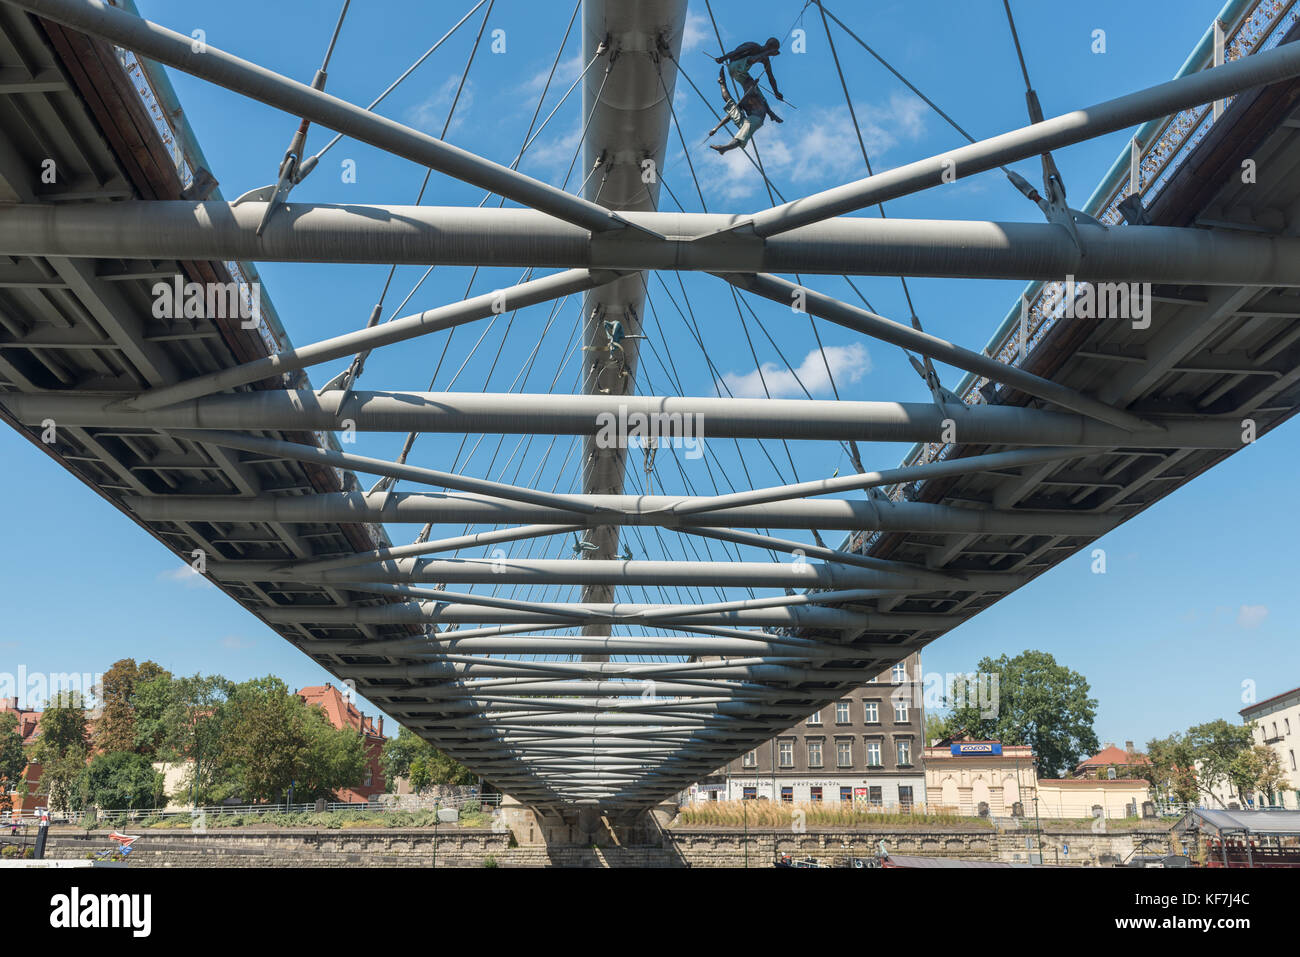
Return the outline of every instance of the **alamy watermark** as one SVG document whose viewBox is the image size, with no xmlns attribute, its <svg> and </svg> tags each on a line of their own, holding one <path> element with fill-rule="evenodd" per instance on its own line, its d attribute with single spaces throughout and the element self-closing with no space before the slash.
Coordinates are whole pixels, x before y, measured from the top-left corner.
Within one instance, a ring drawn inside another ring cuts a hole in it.
<svg viewBox="0 0 1300 957">
<path fill-rule="evenodd" d="M 171 281 L 159 280 L 152 288 L 153 301 L 152 314 L 155 319 L 238 319 L 242 329 L 255 329 L 261 323 L 261 288 L 259 282 L 243 283 L 237 281 L 223 282 L 185 282 L 182 276 L 176 274 Z"/>
<path fill-rule="evenodd" d="M 97 688 L 102 684 L 103 673 L 51 673 L 35 671 L 29 672 L 25 665 L 20 665 L 16 673 L 0 672 L 0 699 L 15 698 L 18 710 L 35 710 L 39 707 L 57 706 L 79 702 L 89 708 Z"/>
<path fill-rule="evenodd" d="M 1130 320 L 1134 329 L 1143 330 L 1150 327 L 1152 306 L 1152 284 L 1148 282 L 1077 282 L 1073 274 L 1069 274 L 1063 283 L 1057 282 L 1045 285 L 1041 300 L 1041 308 L 1045 316 L 1069 319 L 1119 319 Z M 1027 309 L 1028 304 L 1025 300 L 1021 309 Z"/>
<path fill-rule="evenodd" d="M 602 412 L 597 415 L 595 440 L 597 447 L 602 449 L 655 448 L 673 447 L 683 449 L 685 459 L 700 459 L 703 455 L 704 413 L 660 412 L 630 412 L 627 405 L 620 404 L 617 412 Z"/>
</svg>

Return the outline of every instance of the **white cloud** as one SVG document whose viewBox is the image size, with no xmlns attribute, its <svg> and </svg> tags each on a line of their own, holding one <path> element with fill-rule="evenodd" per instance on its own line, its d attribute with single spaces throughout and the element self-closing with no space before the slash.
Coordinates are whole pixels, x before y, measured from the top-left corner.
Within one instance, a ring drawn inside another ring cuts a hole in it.
<svg viewBox="0 0 1300 957">
<path fill-rule="evenodd" d="M 815 349 L 809 352 L 793 373 L 783 365 L 763 363 L 761 377 L 758 369 L 747 373 L 726 373 L 722 381 L 735 397 L 758 398 L 765 397 L 764 382 L 773 397 L 804 397 L 799 381 L 814 395 L 831 392 L 831 380 L 827 373 L 828 364 L 837 387 L 856 382 L 872 370 L 871 360 L 866 347 L 859 342 L 850 345 L 826 347 L 824 359 L 821 350 Z"/>
<path fill-rule="evenodd" d="M 1255 628 L 1262 624 L 1267 617 L 1270 609 L 1264 605 L 1242 605 L 1238 610 L 1236 622 L 1239 626 L 1245 628 Z"/>
<path fill-rule="evenodd" d="M 179 567 L 161 572 L 156 576 L 160 580 L 176 583 L 190 589 L 212 587 L 212 583 L 208 579 L 201 575 L 188 565 L 183 565 Z"/>
<path fill-rule="evenodd" d="M 834 185 L 867 175 L 850 113 L 845 105 L 826 107 L 807 106 L 801 111 L 788 108 L 774 100 L 771 107 L 786 121 L 780 125 L 770 119 L 755 136 L 768 176 L 775 182 Z M 883 159 L 899 146 L 922 138 L 926 127 L 926 105 L 918 98 L 902 92 L 893 94 L 884 104 L 854 104 L 866 148 L 876 173 L 888 167 Z M 725 200 L 736 200 L 754 196 L 766 197 L 761 177 L 752 164 L 736 150 L 721 157 L 707 150 L 700 165 L 713 183 L 726 183 L 720 189 Z M 730 127 L 722 129 L 712 142 L 723 143 Z"/>
<path fill-rule="evenodd" d="M 409 125 L 435 136 L 440 136 L 461 79 L 460 75 L 451 75 L 423 101 L 407 111 L 406 120 Z M 474 99 L 475 89 L 473 80 L 467 80 L 457 102 L 455 114 L 448 129 L 449 133 L 459 128 L 465 121 Z"/>
<path fill-rule="evenodd" d="M 687 16 L 684 26 L 681 53 L 685 54 L 704 47 L 710 41 L 716 42 L 712 29 L 708 25 L 708 18 L 702 14 L 692 13 Z"/>
<path fill-rule="evenodd" d="M 521 168 L 535 176 L 547 178 L 555 185 L 560 185 L 560 179 L 573 161 L 581 139 L 581 123 L 575 122 L 572 128 L 565 133 L 554 135 L 543 135 L 525 153 Z M 573 164 L 574 173 L 570 180 L 570 188 L 581 182 L 583 157 L 579 156 L 577 163 Z"/>
<path fill-rule="evenodd" d="M 585 64 L 581 51 L 566 59 L 562 59 L 556 66 L 555 72 L 548 95 L 548 100 L 552 97 L 558 99 L 581 73 Z M 546 81 L 551 72 L 551 66 L 549 61 L 546 66 L 519 87 L 519 92 L 538 94 L 546 87 Z M 571 97 L 579 97 L 579 91 L 575 90 Z"/>
</svg>

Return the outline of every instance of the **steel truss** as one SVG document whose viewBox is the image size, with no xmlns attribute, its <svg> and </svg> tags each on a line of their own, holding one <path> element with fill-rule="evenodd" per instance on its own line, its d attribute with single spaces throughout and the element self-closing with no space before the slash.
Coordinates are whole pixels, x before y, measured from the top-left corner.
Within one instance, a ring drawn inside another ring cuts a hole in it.
<svg viewBox="0 0 1300 957">
<path fill-rule="evenodd" d="M 1032 548 L 1078 548 L 1125 518 L 1111 509 L 1021 507 L 1015 494 L 961 504 L 888 498 L 877 490 L 986 475 L 1027 481 L 1070 474 L 1101 452 L 1128 461 L 1243 445 L 1240 413 L 1132 409 L 1122 396 L 1088 393 L 769 273 L 1138 281 L 1215 286 L 1300 286 L 1300 238 L 1191 228 L 883 220 L 845 214 L 1300 74 L 1300 44 L 1288 44 L 781 205 L 745 214 L 663 213 L 639 176 L 642 159 L 664 160 L 687 0 L 584 3 L 584 59 L 605 58 L 584 80 L 587 168 L 607 167 L 578 197 L 279 74 L 95 0 L 5 0 L 12 4 L 524 205 L 524 210 L 306 205 L 271 211 L 265 202 L 20 203 L 0 209 L 0 252 L 10 256 L 503 265 L 563 271 L 228 368 L 131 391 L 0 393 L 6 412 L 21 424 L 161 433 L 198 458 L 239 453 L 380 476 L 376 490 L 298 495 L 123 495 L 123 505 L 146 523 L 294 524 L 416 523 L 502 526 L 497 529 L 295 561 L 212 561 L 206 572 L 223 586 L 286 598 L 306 584 L 334 588 L 348 603 L 316 607 L 284 600 L 258 611 L 396 717 L 519 799 L 540 806 L 644 807 L 691 783 L 920 647 L 921 636 L 946 629 L 1027 581 L 1039 568 L 991 571 L 899 560 L 774 537 L 772 528 L 981 537 L 1015 555 Z M 583 343 L 599 354 L 603 317 L 642 315 L 648 270 L 701 271 L 784 306 L 799 298 L 810 314 L 965 371 L 1035 402 L 970 405 L 936 387 L 934 403 L 762 400 L 634 395 L 636 343 L 595 356 L 581 396 L 296 389 L 286 374 L 578 293 L 584 297 Z M 624 495 L 627 446 L 600 443 L 608 416 L 653 418 L 670 439 L 698 416 L 711 439 L 935 443 L 964 453 L 893 469 L 709 496 Z M 304 440 L 304 434 L 344 427 L 363 431 L 584 436 L 583 492 L 566 494 L 354 454 Z M 771 551 L 772 561 L 655 561 L 619 556 L 619 529 L 646 527 Z M 572 560 L 446 558 L 440 552 L 555 536 L 586 536 L 587 552 Z M 618 586 L 772 588 L 790 593 L 681 605 L 617 602 Z M 579 602 L 512 600 L 450 590 L 453 584 L 581 585 Z M 357 625 L 410 625 L 408 638 L 356 640 Z M 600 386 L 611 368 L 628 380 L 616 390 Z M 410 481 L 431 491 L 390 492 L 391 481 Z"/>
</svg>

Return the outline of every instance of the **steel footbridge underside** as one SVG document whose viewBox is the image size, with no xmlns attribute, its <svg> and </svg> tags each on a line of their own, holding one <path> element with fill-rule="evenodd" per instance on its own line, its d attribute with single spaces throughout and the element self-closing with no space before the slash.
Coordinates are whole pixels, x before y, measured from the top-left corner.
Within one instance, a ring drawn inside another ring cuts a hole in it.
<svg viewBox="0 0 1300 957">
<path fill-rule="evenodd" d="M 214 584 L 338 678 L 512 796 L 535 806 L 645 807 L 671 795 L 939 637 L 1290 418 L 1300 404 L 1300 60 L 1290 43 L 1178 80 L 1178 89 L 1055 125 L 1055 120 L 967 148 L 957 168 L 986 169 L 1233 95 L 1226 109 L 1146 198 L 1146 224 L 1066 227 L 1045 222 L 951 224 L 869 219 L 843 215 L 939 181 L 927 160 L 769 211 L 721 216 L 663 213 L 641 174 L 646 159 L 664 164 L 687 0 L 583 3 L 583 59 L 617 57 L 584 77 L 588 182 L 583 200 L 440 150 L 393 123 L 382 129 L 301 90 L 268 83 L 252 95 L 440 170 L 492 189 L 532 209 L 404 209 L 405 233 L 376 227 L 358 246 L 355 210 L 297 204 L 256 234 L 262 203 L 230 205 L 184 167 L 140 93 L 144 66 L 120 48 L 203 75 L 166 33 L 130 34 L 132 14 L 83 0 L 0 2 L 0 412 L 7 422 L 188 563 L 198 549 Z M 272 310 L 257 329 L 226 318 L 151 319 L 155 282 L 254 282 L 253 260 L 359 260 L 565 267 L 520 289 L 512 308 L 582 294 L 586 358 L 579 392 L 548 396 L 313 389 L 305 371 L 313 364 L 490 314 L 475 298 L 374 328 L 392 338 L 292 347 Z M 609 318 L 638 333 L 648 269 L 702 270 L 788 307 L 793 286 L 772 273 L 810 274 L 809 312 L 969 372 L 965 384 L 927 404 L 638 397 L 636 339 L 602 352 Z M 704 497 L 625 495 L 626 452 L 597 442 L 598 416 L 623 406 L 646 412 L 704 413 L 710 439 L 912 443 L 899 469 L 843 477 L 820 487 Z M 1072 320 L 1035 312 L 1026 348 L 973 353 L 815 292 L 817 273 L 1152 281 L 1150 323 L 1124 317 Z M 365 460 L 342 449 L 332 433 L 347 419 L 360 431 L 582 435 L 587 443 L 580 492 L 566 496 L 444 475 L 427 466 Z M 620 558 L 620 527 L 715 535 L 736 545 L 806 553 L 806 561 L 683 562 Z M 431 547 L 456 524 L 481 528 L 441 551 L 575 529 L 591 547 L 572 561 L 450 558 Z M 619 602 L 618 587 L 676 583 L 758 588 L 767 596 L 696 605 Z M 581 603 L 488 601 L 455 585 L 580 585 Z M 429 541 L 394 546 L 384 523 L 435 526 Z M 369 491 L 366 473 L 430 490 Z M 848 538 L 819 548 L 801 537 L 814 528 Z M 54 185 L 41 182 L 46 157 L 62 172 Z M 248 78 L 231 66 L 223 79 L 235 89 Z M 1242 182 L 1248 158 L 1258 181 Z"/>
</svg>

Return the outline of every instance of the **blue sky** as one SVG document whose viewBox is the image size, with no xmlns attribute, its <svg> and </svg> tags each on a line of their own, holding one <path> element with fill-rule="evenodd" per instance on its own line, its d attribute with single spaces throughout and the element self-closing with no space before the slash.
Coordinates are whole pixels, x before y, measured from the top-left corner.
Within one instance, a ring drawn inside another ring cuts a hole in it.
<svg viewBox="0 0 1300 957">
<path fill-rule="evenodd" d="M 1247 681 L 1262 698 L 1300 684 L 1294 576 L 1282 544 L 1296 539 L 1298 516 L 1282 507 L 1294 485 L 1296 425 L 1285 426 L 1104 539 L 1109 573 L 1093 576 L 1087 555 L 1077 556 L 926 649 L 926 672 L 969 671 L 980 657 L 1041 647 L 1087 676 L 1100 702 L 1097 730 L 1103 741 L 1140 741 L 1216 717 L 1235 717 Z M 295 687 L 327 680 L 328 675 L 216 590 L 188 573 L 163 547 L 26 442 L 0 431 L 6 548 L 0 551 L 0 672 L 99 672 L 119 657 L 152 658 L 176 672 L 219 671 L 237 680 L 274 671 Z M 1218 11 L 1219 0 L 1039 3 L 1014 4 L 1031 74 L 1049 116 L 1172 77 Z M 999 0 L 936 0 L 920 22 L 913 2 L 829 5 L 978 138 L 1025 125 L 1023 88 Z M 865 174 L 817 13 L 790 2 L 714 0 L 725 45 L 803 27 L 809 52 L 778 57 L 774 69 L 792 106 L 773 105 L 788 122 L 765 127 L 756 137 L 774 184 L 791 199 Z M 545 392 L 573 390 L 577 371 L 568 340 L 579 310 L 575 299 L 559 308 L 526 375 L 521 374 L 550 314 L 545 306 L 507 318 L 375 352 L 359 387 L 424 390 L 438 367 L 437 389 Z M 505 52 L 480 51 L 448 131 L 449 141 L 507 164 L 517 153 L 573 5 L 565 0 L 496 0 L 487 30 L 505 30 Z M 306 82 L 318 67 L 338 6 L 324 0 L 204 3 L 137 0 L 145 16 Z M 762 394 L 730 293 L 709 277 L 684 276 L 687 294 L 707 347 L 707 361 L 656 278 L 650 285 L 659 322 L 649 332 L 661 356 L 646 352 L 641 385 L 646 392 L 670 392 L 665 356 L 690 394 L 712 394 L 717 377 L 737 394 Z M 354 5 L 330 69 L 329 92 L 365 105 L 473 4 L 378 0 Z M 296 121 L 261 105 L 173 72 L 172 80 L 227 199 L 270 182 Z M 838 30 L 836 40 L 876 171 L 942 151 L 963 141 Z M 363 327 L 388 267 L 261 264 L 264 284 L 294 342 L 300 344 Z M 305 202 L 413 203 L 424 171 L 345 139 L 293 196 Z M 568 490 L 577 464 L 566 443 L 526 442 L 486 440 L 466 465 L 459 439 L 422 436 L 410 461 L 485 475 Z M 1022 284 L 918 279 L 910 287 L 926 329 L 974 349 L 984 346 Z M 842 398 L 929 401 L 925 388 L 896 350 L 824 324 L 819 327 Z M 713 120 L 691 88 L 680 83 L 675 105 L 710 211 L 750 211 L 769 205 L 761 183 L 738 153 L 721 160 L 702 145 Z M 439 135 L 482 11 L 383 104 L 382 113 Z M 997 174 L 889 203 L 892 217 L 1035 220 L 1039 214 Z M 581 120 L 576 93 L 527 152 L 521 170 L 559 185 L 577 146 Z M 754 300 L 754 309 L 818 398 L 831 393 L 810 329 L 782 308 Z M 1128 139 L 1121 132 L 1056 154 L 1073 202 L 1081 206 Z M 716 43 L 702 2 L 692 1 L 682 64 L 691 79 L 713 98 Z M 404 314 L 463 297 L 471 271 L 439 267 L 412 297 Z M 799 479 L 824 477 L 849 465 L 834 444 L 806 443 L 793 450 Z M 751 318 L 748 329 L 773 394 L 803 395 Z M 675 134 L 663 178 L 688 211 L 701 207 Z M 772 464 L 751 444 L 744 458 L 757 484 L 792 481 L 784 449 L 771 446 Z M 857 280 L 879 313 L 906 320 L 898 279 Z M 476 205 L 482 192 L 434 174 L 425 204 Z M 576 26 L 542 115 L 581 70 Z M 403 435 L 365 435 L 355 446 L 360 453 L 395 458 Z M 399 269 L 384 312 L 391 316 L 424 270 Z M 892 467 L 906 448 L 884 444 L 862 446 L 867 467 Z M 472 289 L 480 293 L 520 279 L 520 270 L 482 270 Z M 712 490 L 705 462 L 680 463 L 697 489 Z M 718 448 L 714 478 L 739 467 L 733 450 Z M 538 543 L 534 557 L 569 557 L 566 541 Z M 842 279 L 821 276 L 811 286 L 850 299 Z M 311 370 L 318 386 L 344 367 L 341 361 Z M 637 557 L 659 557 L 656 541 L 632 540 Z M 685 491 L 675 465 L 657 483 Z M 333 134 L 313 128 L 308 148 L 318 149 Z M 1091 52 L 1096 29 L 1106 30 L 1106 53 Z M 410 541 L 419 528 L 390 528 L 395 541 Z M 356 165 L 356 183 L 341 181 L 344 160 Z M 663 277 L 684 307 L 675 276 Z M 961 374 L 940 369 L 950 388 Z M 1034 162 L 1020 171 L 1037 180 Z"/>
</svg>

